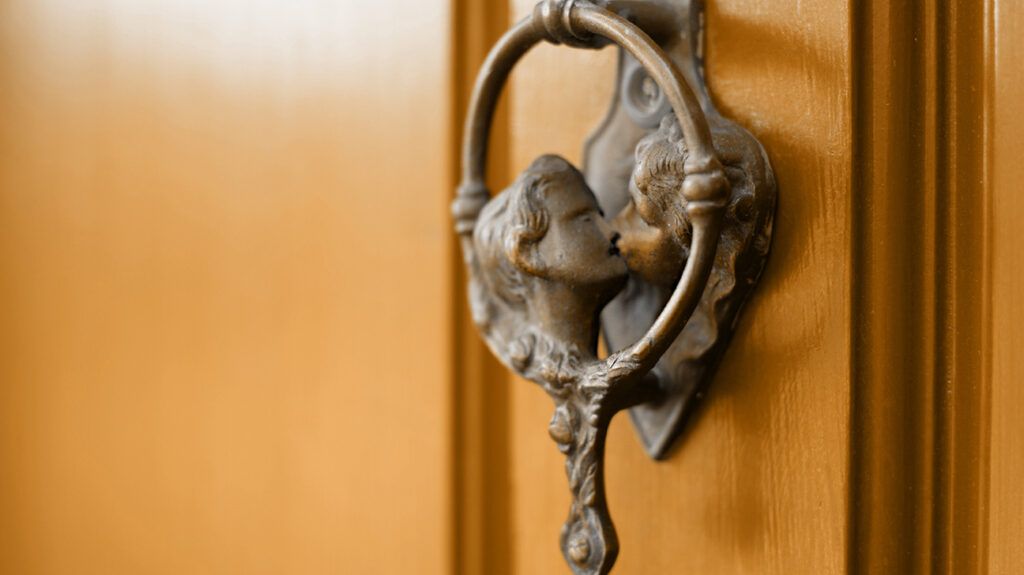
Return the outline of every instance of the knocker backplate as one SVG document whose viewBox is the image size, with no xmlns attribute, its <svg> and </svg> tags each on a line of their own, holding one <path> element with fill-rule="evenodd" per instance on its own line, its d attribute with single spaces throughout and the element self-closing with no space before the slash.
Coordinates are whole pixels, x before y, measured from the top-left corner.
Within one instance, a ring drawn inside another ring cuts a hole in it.
<svg viewBox="0 0 1024 575">
<path fill-rule="evenodd" d="M 704 83 L 702 45 L 704 20 L 703 5 L 695 0 L 663 0 L 658 3 L 669 8 L 679 18 L 671 33 L 655 38 L 684 75 L 700 102 L 710 127 L 715 148 L 724 166 L 733 191 L 711 273 L 700 302 L 680 335 L 654 368 L 661 389 L 660 400 L 631 408 L 631 418 L 645 448 L 654 459 L 664 458 L 682 433 L 691 414 L 709 386 L 722 359 L 744 306 L 762 272 L 770 244 L 776 193 L 774 177 L 764 149 L 748 131 L 722 116 L 715 108 Z M 606 116 L 585 144 L 583 173 L 609 218 L 630 204 L 629 186 L 636 173 L 643 171 L 644 153 L 637 149 L 640 142 L 658 131 L 663 118 L 672 111 L 657 84 L 650 79 L 636 60 L 620 50 L 615 95 Z M 618 349 L 642 336 L 667 302 L 671 290 L 651 283 L 633 273 L 625 290 L 602 311 L 602 332 L 609 349 Z"/>
</svg>

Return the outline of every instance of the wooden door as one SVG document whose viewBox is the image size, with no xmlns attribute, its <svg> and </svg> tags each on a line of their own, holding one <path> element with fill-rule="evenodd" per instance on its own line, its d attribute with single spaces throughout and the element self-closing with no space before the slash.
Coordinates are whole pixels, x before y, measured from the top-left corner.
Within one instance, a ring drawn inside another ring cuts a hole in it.
<svg viewBox="0 0 1024 575">
<path fill-rule="evenodd" d="M 607 459 L 608 498 L 622 548 L 614 574 L 806 574 L 1015 573 L 1024 570 L 1021 473 L 1024 431 L 1019 424 L 1022 309 L 1014 296 L 1022 287 L 1019 242 L 1009 230 L 1020 216 L 1021 92 L 1023 73 L 1020 11 L 999 2 L 884 2 L 708 0 L 706 58 L 711 93 L 724 113 L 754 133 L 768 151 L 778 180 L 779 202 L 769 263 L 709 393 L 674 454 L 659 464 L 646 458 L 625 415 L 612 422 Z M 534 385 L 513 379 L 496 393 L 509 401 L 476 404 L 499 414 L 491 444 L 504 458 L 508 495 L 487 527 L 502 539 L 493 549 L 500 562 L 472 573 L 568 573 L 556 543 L 568 504 L 562 457 L 545 434 L 551 403 Z M 583 141 L 606 111 L 612 90 L 615 54 L 544 46 L 529 54 L 512 77 L 506 139 L 510 175 L 542 153 L 556 152 L 579 163 Z M 512 19 L 529 14 L 534 1 L 514 1 Z"/>
<path fill-rule="evenodd" d="M 452 145 L 451 9 L 448 2 L 272 2 L 165 0 L 26 0 L 0 3 L 0 574 L 21 575 L 451 573 L 452 550 L 451 476 L 452 246 L 447 213 Z"/>
<path fill-rule="evenodd" d="M 467 317 L 462 269 L 447 211 L 455 182 L 460 117 L 481 56 L 510 22 L 530 11 L 533 1 L 270 2 L 11 0 L 0 4 L 0 574 L 376 574 L 542 575 L 567 573 L 556 544 L 568 501 L 561 456 L 545 434 L 551 403 L 534 385 L 512 379 L 484 350 Z M 766 271 L 708 396 L 676 451 L 661 464 L 648 460 L 623 416 L 613 422 L 607 459 L 609 499 L 623 548 L 615 574 L 1012 575 L 1024 572 L 1024 391 L 1021 218 L 1024 141 L 1024 16 L 1014 2 L 991 0 L 707 0 L 707 54 L 710 89 L 722 111 L 755 134 L 768 150 L 780 188 L 774 243 Z M 614 54 L 541 47 L 517 68 L 493 141 L 495 187 L 545 151 L 579 161 L 583 141 L 605 111 L 612 89 Z"/>
</svg>

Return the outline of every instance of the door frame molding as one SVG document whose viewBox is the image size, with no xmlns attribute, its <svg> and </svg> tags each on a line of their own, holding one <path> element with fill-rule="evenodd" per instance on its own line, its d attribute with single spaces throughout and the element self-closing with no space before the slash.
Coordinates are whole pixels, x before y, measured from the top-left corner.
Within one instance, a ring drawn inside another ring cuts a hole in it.
<svg viewBox="0 0 1024 575">
<path fill-rule="evenodd" d="M 467 303 L 467 275 L 457 237 L 452 233 L 450 240 L 450 270 L 454 297 L 452 325 L 449 333 L 453 334 L 452 441 L 452 499 L 453 503 L 452 565 L 454 575 L 506 575 L 513 572 L 509 458 L 509 377 L 484 344 L 475 328 Z M 449 188 L 454 192 L 461 175 L 460 154 L 464 121 L 477 73 L 491 47 L 509 27 L 510 7 L 506 1 L 452 0 L 451 109 Z M 507 103 L 501 103 L 495 113 L 491 129 L 488 168 L 488 185 L 493 187 L 507 180 L 509 160 Z"/>
<path fill-rule="evenodd" d="M 993 65 L 991 0 L 909 0 L 903 3 L 869 0 L 851 3 L 854 111 L 853 220 L 853 336 L 849 572 L 854 573 L 987 573 L 987 486 L 990 388 L 991 264 L 990 100 Z"/>
</svg>

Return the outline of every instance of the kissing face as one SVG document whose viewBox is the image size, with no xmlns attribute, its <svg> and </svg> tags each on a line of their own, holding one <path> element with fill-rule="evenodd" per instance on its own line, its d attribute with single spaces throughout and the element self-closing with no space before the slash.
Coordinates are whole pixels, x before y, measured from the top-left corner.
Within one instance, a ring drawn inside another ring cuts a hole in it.
<svg viewBox="0 0 1024 575">
<path fill-rule="evenodd" d="M 540 258 L 544 265 L 548 279 L 584 289 L 596 289 L 602 300 L 608 300 L 621 290 L 627 277 L 626 265 L 616 245 L 619 237 L 605 220 L 594 195 L 579 172 L 571 168 L 560 172 L 552 179 L 546 194 L 546 202 L 549 215 L 549 229 L 537 246 Z"/>
<path fill-rule="evenodd" d="M 685 164 L 687 153 L 680 129 L 671 114 L 663 120 L 659 129 L 641 140 L 636 149 L 636 163 L 629 182 L 630 203 L 615 217 L 614 224 L 623 236 L 620 246 L 630 269 L 647 283 L 670 288 L 677 283 L 688 256 L 693 230 L 686 214 L 686 201 L 681 192 L 685 179 Z"/>
</svg>

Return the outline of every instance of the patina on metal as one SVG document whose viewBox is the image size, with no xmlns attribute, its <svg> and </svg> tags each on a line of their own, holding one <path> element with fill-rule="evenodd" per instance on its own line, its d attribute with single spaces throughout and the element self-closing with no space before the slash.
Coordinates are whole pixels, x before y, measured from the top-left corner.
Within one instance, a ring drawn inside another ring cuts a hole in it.
<svg viewBox="0 0 1024 575">
<path fill-rule="evenodd" d="M 539 384 L 553 399 L 556 407 L 547 431 L 566 457 L 572 505 L 561 536 L 561 549 L 574 574 L 601 575 L 610 572 L 619 548 L 604 495 L 603 454 L 608 424 L 618 410 L 667 404 L 673 385 L 660 380 L 659 363 L 694 319 L 717 282 L 737 277 L 734 264 L 746 249 L 745 234 L 722 226 L 764 221 L 754 200 L 758 187 L 748 181 L 744 139 L 717 122 L 709 125 L 702 104 L 675 63 L 630 17 L 669 45 L 688 21 L 668 3 L 621 2 L 599 5 L 581 0 L 544 0 L 495 45 L 480 72 L 469 110 L 463 147 L 463 176 L 452 208 L 470 278 L 470 299 L 474 320 L 492 351 L 513 371 Z M 543 41 L 583 48 L 599 48 L 612 41 L 631 57 L 620 66 L 623 90 L 646 98 L 650 107 L 630 110 L 619 96 L 612 113 L 589 144 L 587 177 L 558 156 L 540 156 L 506 189 L 492 198 L 484 183 L 488 135 L 497 99 L 511 69 L 530 48 Z M 618 350 L 601 359 L 597 349 L 602 312 L 615 297 L 627 313 L 638 302 L 657 310 L 610 337 L 620 327 L 604 313 L 605 336 Z M 606 161 L 629 166 L 624 179 L 605 178 L 594 166 Z M 643 70 L 645 77 L 627 78 L 621 72 L 630 61 Z M 628 158 L 613 133 L 617 130 L 629 133 Z M 710 319 L 720 319 L 719 306 L 712 300 Z M 617 123 L 619 108 L 634 124 Z M 609 223 L 600 206 L 617 210 Z M 653 286 L 650 294 L 636 290 L 645 285 Z M 703 327 L 709 337 L 722 331 Z"/>
<path fill-rule="evenodd" d="M 751 134 L 719 113 L 709 96 L 704 77 L 702 51 L 704 12 L 700 0 L 665 0 L 659 3 L 658 21 L 675 23 L 671 32 L 666 34 L 662 23 L 656 37 L 698 98 L 732 191 L 707 288 L 687 324 L 653 370 L 663 399 L 636 406 L 629 412 L 646 451 L 657 460 L 666 457 L 710 383 L 735 328 L 741 310 L 760 277 L 770 247 L 777 186 L 764 148 Z M 684 163 L 690 141 L 666 115 L 671 111 L 665 92 L 640 63 L 627 52 L 620 52 L 615 95 L 606 117 L 585 145 L 583 173 L 623 239 L 619 245 L 632 273 L 625 289 L 602 313 L 603 334 L 610 349 L 621 347 L 641 336 L 667 302 L 687 256 L 687 221 L 679 222 L 674 233 L 662 233 L 666 225 L 648 226 L 647 221 L 659 218 L 658 202 L 647 202 L 646 198 L 670 197 L 685 177 Z M 623 4 L 623 9 L 636 11 L 636 2 Z M 645 30 L 655 27 L 640 19 Z M 643 15 L 653 15 L 650 6 Z"/>
</svg>

